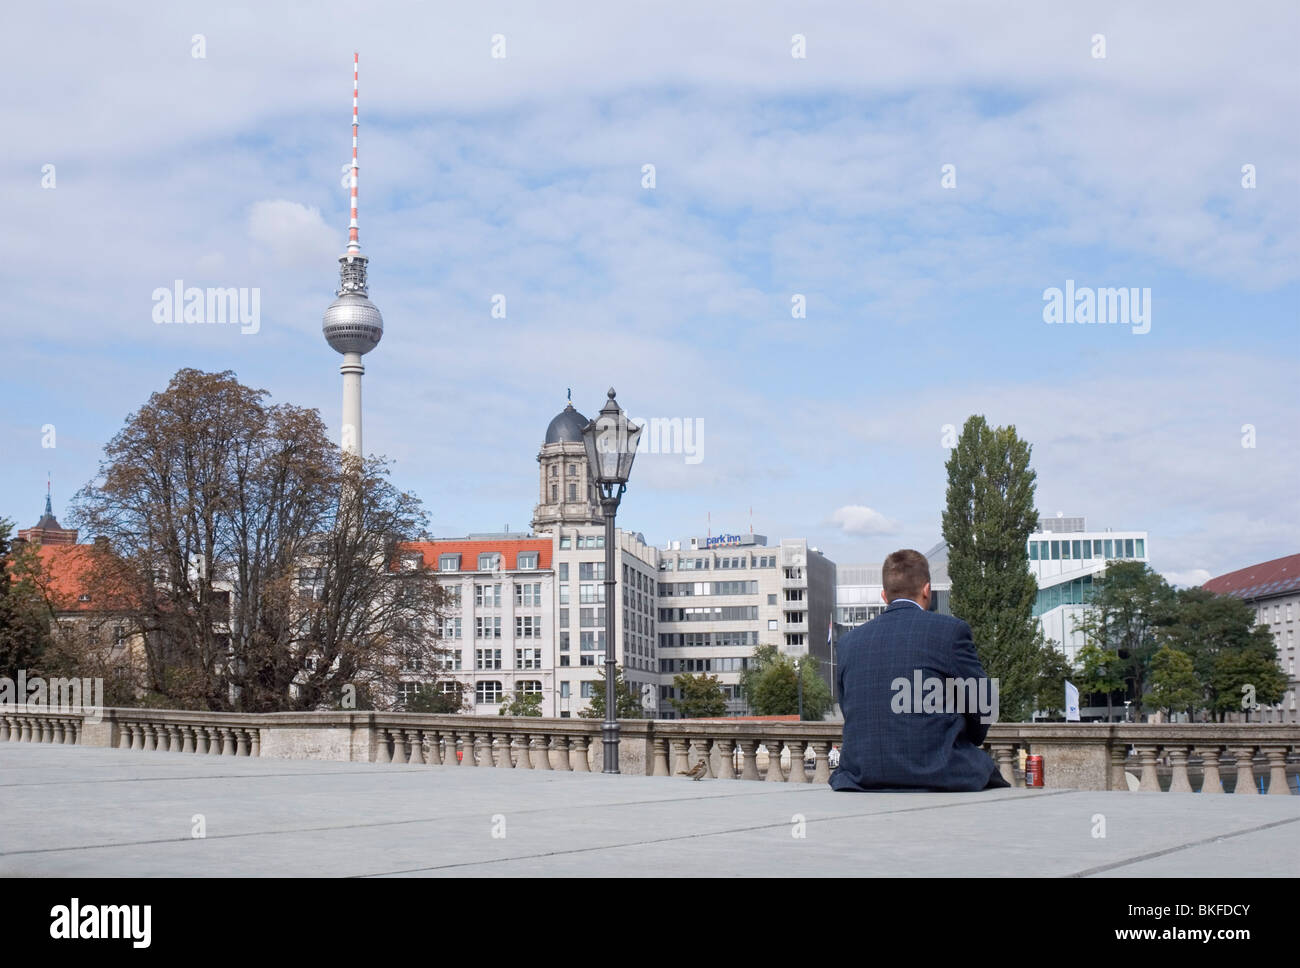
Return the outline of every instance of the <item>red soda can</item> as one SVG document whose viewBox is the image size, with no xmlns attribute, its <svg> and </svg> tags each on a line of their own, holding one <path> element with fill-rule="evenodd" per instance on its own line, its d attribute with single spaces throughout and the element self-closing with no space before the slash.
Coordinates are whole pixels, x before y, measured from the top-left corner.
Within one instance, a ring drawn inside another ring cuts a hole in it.
<svg viewBox="0 0 1300 968">
<path fill-rule="evenodd" d="M 1025 787 L 1044 787 L 1044 770 L 1043 759 L 1041 755 L 1028 755 L 1026 759 L 1025 772 Z"/>
</svg>

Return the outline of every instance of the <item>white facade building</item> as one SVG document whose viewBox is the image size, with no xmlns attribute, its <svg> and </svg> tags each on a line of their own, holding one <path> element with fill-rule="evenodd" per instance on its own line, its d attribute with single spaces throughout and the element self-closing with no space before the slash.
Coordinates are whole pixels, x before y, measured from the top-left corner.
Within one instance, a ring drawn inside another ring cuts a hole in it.
<svg viewBox="0 0 1300 968">
<path fill-rule="evenodd" d="M 1038 584 L 1038 594 L 1032 611 L 1046 637 L 1056 642 L 1070 662 L 1074 664 L 1078 651 L 1087 643 L 1084 633 L 1077 628 L 1082 619 L 1095 576 L 1103 572 L 1110 561 L 1119 560 L 1149 561 L 1149 544 L 1147 531 L 1087 530 L 1085 518 L 1060 515 L 1053 518 L 1040 518 L 1040 530 L 1028 537 L 1029 567 Z"/>
</svg>

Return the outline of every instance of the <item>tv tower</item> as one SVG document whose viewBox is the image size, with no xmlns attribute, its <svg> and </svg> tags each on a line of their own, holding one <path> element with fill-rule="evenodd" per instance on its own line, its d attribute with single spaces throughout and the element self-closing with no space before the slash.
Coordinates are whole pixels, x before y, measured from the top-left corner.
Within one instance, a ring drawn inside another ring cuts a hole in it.
<svg viewBox="0 0 1300 968">
<path fill-rule="evenodd" d="M 354 52 L 354 74 L 352 128 L 352 159 L 350 181 L 351 210 L 347 251 L 339 257 L 340 281 L 335 299 L 324 313 L 322 331 L 331 348 L 342 354 L 343 398 L 341 447 L 344 454 L 359 458 L 363 456 L 362 439 L 361 378 L 365 371 L 360 357 L 377 347 L 383 333 L 383 321 L 379 310 L 368 298 L 366 274 L 367 257 L 361 254 L 357 223 L 358 169 L 357 153 L 358 135 L 358 84 L 359 56 Z"/>
</svg>

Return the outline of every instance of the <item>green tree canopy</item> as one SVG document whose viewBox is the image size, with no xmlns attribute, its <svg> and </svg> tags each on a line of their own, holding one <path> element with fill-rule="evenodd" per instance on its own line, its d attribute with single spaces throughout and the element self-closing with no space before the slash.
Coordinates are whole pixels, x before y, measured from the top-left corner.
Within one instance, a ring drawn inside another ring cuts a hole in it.
<svg viewBox="0 0 1300 968">
<path fill-rule="evenodd" d="M 748 667 L 741 675 L 742 687 L 750 708 L 755 715 L 798 715 L 799 708 L 800 671 L 802 671 L 803 719 L 815 721 L 824 718 L 832 703 L 830 688 L 820 676 L 818 659 L 810 655 L 805 655 L 796 660 L 780 653 L 775 645 L 762 645 L 757 647 Z"/>
<path fill-rule="evenodd" d="M 642 706 L 640 697 L 633 692 L 623 677 L 622 666 L 615 665 L 615 674 L 616 715 L 618 719 L 646 719 L 646 713 Z M 606 682 L 603 680 L 598 683 L 591 696 L 589 708 L 579 714 L 579 718 L 604 720 L 606 705 Z"/>
<path fill-rule="evenodd" d="M 1034 501 L 1036 475 L 1030 466 L 1030 445 L 1017 436 L 1014 426 L 990 428 L 983 416 L 968 417 L 946 466 L 948 480 L 942 533 L 948 548 L 948 570 L 952 582 L 951 605 L 953 614 L 970 624 L 976 649 L 987 674 L 999 680 L 1000 719 L 1025 721 L 1031 714 L 1045 658 L 1032 611 L 1038 587 L 1028 567 L 1027 540 L 1039 523 Z"/>
<path fill-rule="evenodd" d="M 542 717 L 542 694 L 538 692 L 517 692 L 501 705 L 499 713 L 501 716 L 524 717 Z"/>
<path fill-rule="evenodd" d="M 1215 695 L 1213 709 L 1222 721 L 1227 712 L 1243 712 L 1248 722 L 1250 712 L 1258 706 L 1281 702 L 1287 687 L 1287 679 L 1278 666 L 1271 638 L 1264 629 L 1268 644 L 1259 638 L 1244 647 L 1224 650 L 1216 658 L 1211 682 Z"/>
<path fill-rule="evenodd" d="M 1147 696 L 1148 703 L 1171 713 L 1185 711 L 1191 714 L 1194 706 L 1202 700 L 1203 689 L 1196 675 L 1192 660 L 1189 656 L 1166 645 L 1159 649 L 1153 656 L 1150 663 L 1150 689 Z"/>
<path fill-rule="evenodd" d="M 1123 665 L 1117 652 L 1103 647 L 1089 640 L 1078 652 L 1073 682 L 1084 696 L 1088 695 L 1105 694 L 1107 707 L 1107 721 L 1113 721 L 1113 695 L 1124 688 Z"/>
<path fill-rule="evenodd" d="M 1173 621 L 1175 598 L 1173 591 L 1164 579 L 1141 561 L 1111 561 L 1104 572 L 1093 578 L 1092 596 L 1076 628 L 1084 632 L 1088 640 L 1103 650 L 1116 653 L 1119 658 L 1121 678 L 1132 683 L 1133 700 L 1141 710 L 1152 658 L 1159 647 L 1161 628 Z"/>
<path fill-rule="evenodd" d="M 702 673 L 697 676 L 687 673 L 682 673 L 675 676 L 673 682 L 674 690 L 682 697 L 669 700 L 682 719 L 699 718 L 711 718 L 724 716 L 726 712 L 726 698 L 718 677 Z"/>
</svg>

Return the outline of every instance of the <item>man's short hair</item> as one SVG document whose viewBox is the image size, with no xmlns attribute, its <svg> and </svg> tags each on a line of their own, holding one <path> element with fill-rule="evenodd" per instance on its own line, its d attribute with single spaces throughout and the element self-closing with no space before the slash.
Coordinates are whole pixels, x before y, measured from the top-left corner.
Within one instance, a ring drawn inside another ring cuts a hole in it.
<svg viewBox="0 0 1300 968">
<path fill-rule="evenodd" d="M 885 559 L 882 570 L 882 581 L 885 594 L 890 601 L 896 598 L 918 599 L 924 586 L 930 581 L 930 573 L 928 561 L 920 552 L 910 549 L 903 549 L 894 552 Z"/>
</svg>

